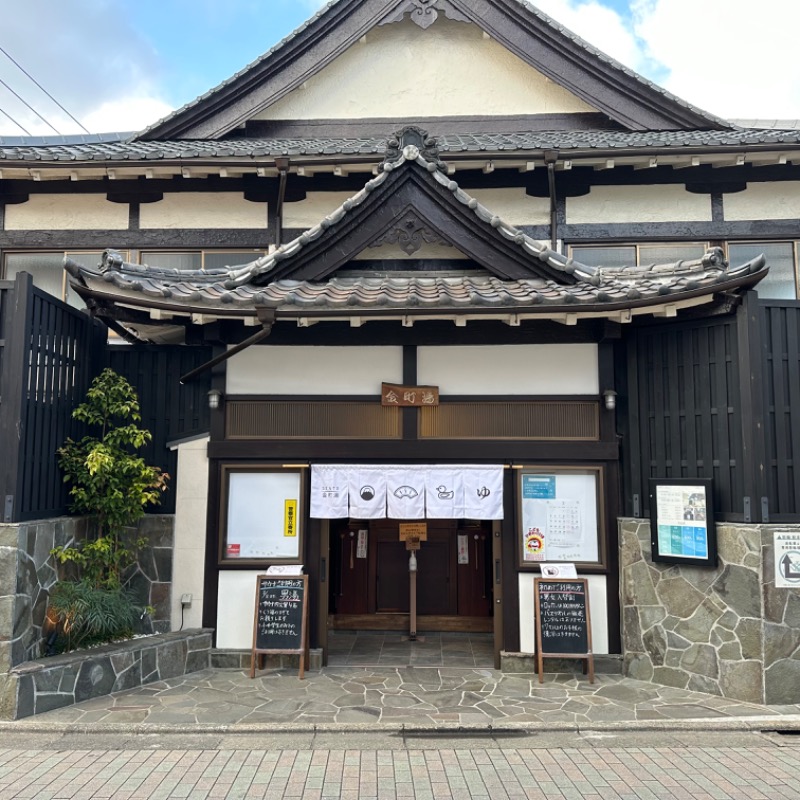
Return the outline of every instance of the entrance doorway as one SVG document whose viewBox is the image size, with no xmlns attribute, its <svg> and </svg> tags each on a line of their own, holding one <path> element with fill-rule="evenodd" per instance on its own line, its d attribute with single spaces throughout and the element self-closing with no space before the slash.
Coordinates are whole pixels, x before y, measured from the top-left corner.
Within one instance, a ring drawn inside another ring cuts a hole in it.
<svg viewBox="0 0 800 800">
<path fill-rule="evenodd" d="M 331 521 L 330 534 L 331 562 L 331 595 L 329 599 L 329 627 L 335 630 L 366 631 L 407 631 L 409 627 L 409 552 L 400 537 L 399 520 Z M 427 632 L 490 633 L 493 629 L 492 522 L 460 520 L 427 520 L 427 537 L 417 553 L 417 629 L 421 636 Z"/>
</svg>

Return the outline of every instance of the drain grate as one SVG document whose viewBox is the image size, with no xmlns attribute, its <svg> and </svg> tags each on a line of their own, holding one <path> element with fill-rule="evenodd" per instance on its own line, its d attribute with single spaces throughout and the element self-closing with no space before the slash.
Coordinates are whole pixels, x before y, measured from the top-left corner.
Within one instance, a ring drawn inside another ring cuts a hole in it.
<svg viewBox="0 0 800 800">
<path fill-rule="evenodd" d="M 410 729 L 405 728 L 395 735 L 407 738 L 451 738 L 455 737 L 472 738 L 486 737 L 491 738 L 526 738 L 537 735 L 527 730 L 514 728 L 463 728 Z"/>
</svg>

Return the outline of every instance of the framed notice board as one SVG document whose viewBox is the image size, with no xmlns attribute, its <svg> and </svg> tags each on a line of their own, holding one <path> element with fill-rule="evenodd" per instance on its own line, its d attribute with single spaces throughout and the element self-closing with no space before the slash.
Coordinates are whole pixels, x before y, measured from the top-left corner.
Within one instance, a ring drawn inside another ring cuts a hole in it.
<svg viewBox="0 0 800 800">
<path fill-rule="evenodd" d="M 304 476 L 302 471 L 269 467 L 224 465 L 222 469 L 222 490 L 219 563 L 229 565 L 298 563 L 303 551 Z"/>
<path fill-rule="evenodd" d="M 592 650 L 588 586 L 588 579 L 557 579 L 535 578 L 534 582 L 537 659 L 539 682 L 543 682 L 543 658 L 567 658 L 584 660 L 584 672 L 588 669 L 590 683 L 594 683 L 594 666 Z"/>
<path fill-rule="evenodd" d="M 716 567 L 718 560 L 712 488 L 712 481 L 705 479 L 650 479 L 649 493 L 650 498 L 652 559 L 656 562 Z"/>
<path fill-rule="evenodd" d="M 574 563 L 582 568 L 605 567 L 604 493 L 602 468 L 544 467 L 522 467 L 518 477 L 518 507 L 520 524 L 518 548 L 518 561 L 521 569 L 538 570 L 541 562 L 561 562 Z"/>
<path fill-rule="evenodd" d="M 256 581 L 253 644 L 251 662 L 251 679 L 255 676 L 257 662 L 266 654 L 296 654 L 300 656 L 299 678 L 303 680 L 308 646 L 308 576 L 258 575 Z"/>
</svg>

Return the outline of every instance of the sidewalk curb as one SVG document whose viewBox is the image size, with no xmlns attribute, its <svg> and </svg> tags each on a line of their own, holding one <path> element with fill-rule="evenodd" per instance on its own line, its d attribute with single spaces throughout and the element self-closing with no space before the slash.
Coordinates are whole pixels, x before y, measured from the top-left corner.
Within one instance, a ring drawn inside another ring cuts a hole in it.
<svg viewBox="0 0 800 800">
<path fill-rule="evenodd" d="M 508 723 L 503 725 L 457 724 L 451 723 L 431 724 L 351 723 L 329 723 L 323 724 L 301 723 L 249 724 L 218 725 L 203 723 L 186 724 L 72 723 L 56 725 L 39 721 L 0 722 L 0 733 L 96 734 L 109 733 L 135 735 L 160 734 L 179 734 L 184 736 L 214 734 L 237 735 L 259 734 L 360 733 L 376 732 L 403 735 L 429 735 L 439 733 L 454 733 L 499 736 L 511 733 L 532 735 L 550 732 L 645 732 L 650 731 L 673 732 L 677 731 L 686 732 L 696 731 L 723 732 L 800 731 L 800 715 L 787 715 L 669 720 L 615 721 L 580 724 L 570 723 Z"/>
</svg>

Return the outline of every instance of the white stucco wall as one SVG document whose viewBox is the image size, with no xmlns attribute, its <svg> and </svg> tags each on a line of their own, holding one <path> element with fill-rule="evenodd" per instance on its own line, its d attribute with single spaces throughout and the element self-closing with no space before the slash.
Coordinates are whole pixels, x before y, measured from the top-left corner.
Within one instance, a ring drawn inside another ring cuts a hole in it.
<svg viewBox="0 0 800 800">
<path fill-rule="evenodd" d="M 566 216 L 568 224 L 672 222 L 689 221 L 712 221 L 710 196 L 688 193 L 683 185 L 647 185 L 643 186 L 594 186 L 587 196 L 566 199 Z"/>
<path fill-rule="evenodd" d="M 305 84 L 305 88 L 297 89 L 254 119 L 291 120 L 405 117 L 411 119 L 429 116 L 502 115 L 592 112 L 593 108 L 525 63 L 494 40 L 484 38 L 481 29 L 471 24 L 448 21 L 443 15 L 425 31 L 408 19 L 370 31 L 365 42 L 355 44 Z"/>
<path fill-rule="evenodd" d="M 380 395 L 382 382 L 402 383 L 402 347 L 320 347 L 252 346 L 228 360 L 226 393 L 231 395 L 248 394 L 310 395 Z"/>
<path fill-rule="evenodd" d="M 593 344 L 563 344 L 557 345 L 454 346 L 446 347 L 418 347 L 418 384 L 423 385 L 437 385 L 442 394 L 459 395 L 587 395 L 599 393 L 597 346 Z"/>
<path fill-rule="evenodd" d="M 306 229 L 318 224 L 326 216 L 333 212 L 356 192 L 342 191 L 340 192 L 308 192 L 304 200 L 285 203 L 283 207 L 284 227 Z M 364 176 L 365 184 L 370 176 Z"/>
<path fill-rule="evenodd" d="M 267 228 L 267 203 L 250 203 L 240 194 L 228 192 L 205 193 L 197 192 L 178 192 L 165 195 L 161 201 L 140 205 L 140 228 L 145 229 L 171 229 L 176 228 L 195 229 L 210 228 L 229 229 L 252 228 Z"/>
<path fill-rule="evenodd" d="M 516 188 L 470 189 L 466 192 L 476 199 L 489 210 L 492 214 L 500 216 L 505 222 L 515 225 L 548 225 L 550 220 L 550 203 L 549 198 L 540 198 L 527 195 L 524 187 Z"/>
<path fill-rule="evenodd" d="M 5 211 L 5 230 L 123 230 L 128 228 L 129 220 L 129 205 L 109 202 L 104 194 L 32 194 L 26 203 L 7 205 Z"/>
<path fill-rule="evenodd" d="M 723 195 L 725 221 L 773 219 L 800 219 L 800 181 L 784 182 L 750 183 L 744 192 Z"/>
<path fill-rule="evenodd" d="M 591 622 L 592 647 L 594 654 L 608 654 L 609 650 L 607 615 L 607 578 L 603 575 L 578 575 L 588 579 L 589 597 L 589 610 Z M 520 651 L 524 653 L 532 653 L 536 652 L 535 619 L 534 579 L 540 575 L 536 572 L 518 573 L 519 583 L 519 613 L 520 635 Z"/>
<path fill-rule="evenodd" d="M 177 630 L 181 624 L 181 596 L 187 593 L 192 594 L 192 603 L 184 612 L 183 628 L 201 627 L 204 592 L 204 577 L 208 483 L 208 464 L 207 449 L 208 437 L 183 443 L 177 446 L 178 456 L 177 474 L 175 483 L 176 501 L 172 604 L 172 629 Z"/>
</svg>

